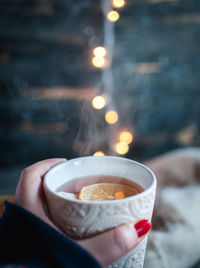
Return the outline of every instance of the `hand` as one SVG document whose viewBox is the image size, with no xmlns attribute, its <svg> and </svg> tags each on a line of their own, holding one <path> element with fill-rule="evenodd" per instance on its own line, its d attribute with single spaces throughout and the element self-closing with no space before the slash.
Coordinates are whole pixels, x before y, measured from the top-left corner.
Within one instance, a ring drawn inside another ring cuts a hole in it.
<svg viewBox="0 0 200 268">
<path fill-rule="evenodd" d="M 121 226 L 105 232 L 88 239 L 76 241 L 77 243 L 88 251 L 98 260 L 101 265 L 105 266 L 110 264 L 119 258 L 127 253 L 136 246 L 142 240 L 144 236 L 151 228 L 151 224 L 146 220 L 140 220 L 136 225 L 130 224 L 126 224 Z M 57 230 L 60 231 L 46 215 L 44 209 L 44 200 L 43 185 L 42 181 L 43 177 L 48 170 L 57 164 L 63 161 L 66 161 L 66 159 L 59 158 L 57 159 L 49 159 L 38 162 L 24 169 L 21 174 L 19 182 L 17 186 L 16 193 L 16 203 L 26 209 Z"/>
</svg>

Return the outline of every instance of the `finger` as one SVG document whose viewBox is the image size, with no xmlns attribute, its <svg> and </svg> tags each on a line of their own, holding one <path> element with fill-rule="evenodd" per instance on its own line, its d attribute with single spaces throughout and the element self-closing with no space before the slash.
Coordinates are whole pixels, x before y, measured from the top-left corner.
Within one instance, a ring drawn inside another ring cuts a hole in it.
<svg viewBox="0 0 200 268">
<path fill-rule="evenodd" d="M 104 233 L 88 239 L 80 241 L 78 241 L 79 245 L 80 245 L 90 252 L 101 264 L 101 265 L 106 266 L 112 263 L 127 253 L 138 245 L 138 244 L 149 231 L 151 228 L 151 223 L 147 220 L 142 220 L 135 224 L 136 225 L 130 224 L 126 224 L 111 230 Z"/>
<path fill-rule="evenodd" d="M 48 170 L 57 164 L 61 162 L 66 161 L 66 159 L 60 158 L 52 158 L 54 159 L 49 159 L 38 162 L 28 167 L 23 170 L 20 176 L 20 179 L 16 189 L 16 203 L 27 209 L 38 216 L 40 216 L 45 215 L 43 207 L 42 198 L 41 196 L 43 191 L 42 182 L 42 178 Z"/>
</svg>

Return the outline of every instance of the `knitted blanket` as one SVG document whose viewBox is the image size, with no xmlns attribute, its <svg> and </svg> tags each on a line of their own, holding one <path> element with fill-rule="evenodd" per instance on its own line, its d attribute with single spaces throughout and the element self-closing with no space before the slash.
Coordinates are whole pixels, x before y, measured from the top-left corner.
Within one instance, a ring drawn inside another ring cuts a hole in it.
<svg viewBox="0 0 200 268">
<path fill-rule="evenodd" d="M 152 230 L 149 236 L 149 238 L 144 266 L 144 268 L 200 268 L 200 149 L 194 148 L 184 149 L 176 150 L 154 159 L 145 163 L 149 167 L 155 172 L 158 183 L 157 193 L 152 221 Z"/>
</svg>

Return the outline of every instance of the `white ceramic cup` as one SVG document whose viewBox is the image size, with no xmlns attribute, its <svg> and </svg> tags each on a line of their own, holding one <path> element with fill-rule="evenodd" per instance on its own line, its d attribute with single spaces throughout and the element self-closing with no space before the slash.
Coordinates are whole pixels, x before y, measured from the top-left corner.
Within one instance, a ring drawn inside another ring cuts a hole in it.
<svg viewBox="0 0 200 268">
<path fill-rule="evenodd" d="M 135 161 L 119 157 L 105 156 L 100 156 L 82 157 L 66 161 L 59 164 L 54 167 L 47 172 L 44 178 L 44 189 L 50 218 L 59 228 L 69 236 L 76 239 L 80 239 L 89 237 L 106 230 L 120 225 L 126 223 L 134 223 L 141 219 L 147 219 L 151 221 L 155 198 L 156 184 L 156 180 L 155 176 L 151 170 L 145 166 Z M 118 200 L 88 201 L 76 200 L 70 200 L 65 198 L 60 195 L 56 191 L 60 186 L 74 179 L 83 177 L 104 175 L 121 177 L 137 183 L 145 190 L 137 195 Z M 107 267 L 111 268 L 142 268 L 144 260 L 147 240 L 147 236 L 137 247 L 121 258 Z"/>
</svg>

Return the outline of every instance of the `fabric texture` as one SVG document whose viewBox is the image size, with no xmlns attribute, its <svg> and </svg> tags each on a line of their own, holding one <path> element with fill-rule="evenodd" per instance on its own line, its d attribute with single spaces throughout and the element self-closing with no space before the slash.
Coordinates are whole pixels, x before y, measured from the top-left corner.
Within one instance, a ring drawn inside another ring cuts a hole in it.
<svg viewBox="0 0 200 268">
<path fill-rule="evenodd" d="M 149 237 L 146 254 L 144 268 L 200 268 L 200 149 L 196 148 L 189 148 L 187 149 L 181 149 L 173 151 L 146 163 L 155 173 L 158 181 L 158 186 L 154 211 L 152 221 L 153 230 L 150 232 Z"/>
<path fill-rule="evenodd" d="M 85 250 L 72 240 L 66 236 L 60 233 L 42 221 L 37 217 L 21 207 L 17 205 L 6 202 L 6 209 L 0 221 L 0 267 L 42 267 L 47 267 L 84 268 L 101 268 L 100 264 Z"/>
</svg>

